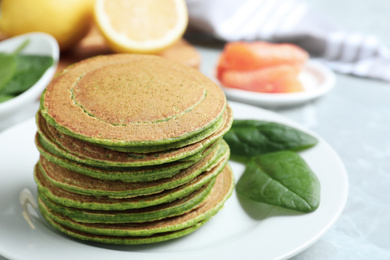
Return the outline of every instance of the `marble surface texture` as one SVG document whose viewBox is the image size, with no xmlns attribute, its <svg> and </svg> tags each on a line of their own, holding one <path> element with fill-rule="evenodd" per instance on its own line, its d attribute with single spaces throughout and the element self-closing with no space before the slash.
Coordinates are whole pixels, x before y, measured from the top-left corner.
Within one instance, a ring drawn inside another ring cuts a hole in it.
<svg viewBox="0 0 390 260">
<path fill-rule="evenodd" d="M 270 108 L 275 112 L 295 121 L 310 129 L 322 137 L 332 146 L 342 159 L 347 169 L 349 181 L 349 197 L 343 213 L 331 229 L 316 243 L 301 253 L 293 257 L 294 260 L 313 259 L 319 260 L 372 259 L 380 260 L 390 259 L 390 124 L 390 84 L 383 82 L 337 74 L 337 82 L 335 88 L 325 96 L 317 100 L 299 106 L 284 108 Z M 386 0 L 313 0 L 306 1 L 344 29 L 374 34 L 381 38 L 386 44 L 390 46 L 390 22 L 389 18 L 390 10 L 390 1 Z M 220 46 L 198 44 L 196 45 L 202 56 L 202 65 L 201 70 L 205 72 L 211 71 L 220 52 Z M 0 256 L 0 260 L 6 259 Z"/>
<path fill-rule="evenodd" d="M 336 87 L 325 96 L 303 105 L 285 108 L 267 108 L 297 122 L 314 131 L 326 140 L 340 156 L 348 172 L 349 184 L 349 194 L 347 203 L 343 213 L 333 227 L 316 243 L 306 250 L 291 259 L 295 260 L 312 259 L 320 260 L 371 259 L 381 260 L 390 259 L 390 137 L 390 83 L 338 74 L 336 74 Z M 390 2 L 385 0 L 358 1 L 342 0 L 314 0 L 306 2 L 330 19 L 341 28 L 351 31 L 373 34 L 379 37 L 385 44 L 390 45 L 389 23 Z M 219 47 L 202 44 L 198 48 L 202 55 L 202 71 L 206 73 L 212 70 L 220 51 Z"/>
</svg>

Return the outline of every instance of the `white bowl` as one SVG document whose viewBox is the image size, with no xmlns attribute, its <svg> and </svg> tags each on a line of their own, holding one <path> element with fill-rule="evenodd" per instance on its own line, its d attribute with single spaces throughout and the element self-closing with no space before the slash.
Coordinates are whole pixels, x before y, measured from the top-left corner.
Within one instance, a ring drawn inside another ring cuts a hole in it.
<svg viewBox="0 0 390 260">
<path fill-rule="evenodd" d="M 38 81 L 26 91 L 11 99 L 0 104 L 0 131 L 34 115 L 38 108 L 40 95 L 52 79 L 56 71 L 59 59 L 59 47 L 57 41 L 50 35 L 43 33 L 35 32 L 37 33 L 29 33 L 14 37 L 0 42 L 0 52 L 5 53 L 11 53 L 27 39 L 29 39 L 29 43 L 27 45 L 21 52 L 23 54 L 46 55 L 53 57 L 53 65 L 49 68 L 46 71 Z"/>
</svg>

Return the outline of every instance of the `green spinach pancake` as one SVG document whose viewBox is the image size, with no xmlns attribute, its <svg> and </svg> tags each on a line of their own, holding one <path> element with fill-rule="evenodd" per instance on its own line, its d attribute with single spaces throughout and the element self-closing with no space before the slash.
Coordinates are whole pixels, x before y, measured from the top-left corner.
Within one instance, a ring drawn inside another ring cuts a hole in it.
<svg viewBox="0 0 390 260">
<path fill-rule="evenodd" d="M 37 185 L 39 208 L 46 221 L 61 232 L 81 240 L 127 245 L 153 243 L 174 239 L 191 233 L 203 225 L 221 209 L 234 188 L 234 176 L 228 164 L 231 150 L 223 138 L 232 125 L 233 115 L 223 92 L 215 83 L 193 68 L 157 56 L 129 54 L 113 54 L 90 58 L 70 66 L 53 79 L 42 95 L 39 110 L 36 115 L 37 132 L 34 140 L 40 156 L 34 170 L 34 178 Z"/>
</svg>

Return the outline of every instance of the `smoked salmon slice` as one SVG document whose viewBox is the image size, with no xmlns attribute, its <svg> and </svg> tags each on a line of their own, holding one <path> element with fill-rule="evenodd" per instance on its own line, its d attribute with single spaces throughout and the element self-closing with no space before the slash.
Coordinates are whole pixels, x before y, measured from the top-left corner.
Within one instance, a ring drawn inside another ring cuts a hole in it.
<svg viewBox="0 0 390 260">
<path fill-rule="evenodd" d="M 237 71 L 233 70 L 225 71 L 221 76 L 220 80 L 224 86 L 228 87 L 257 92 L 270 93 L 288 93 L 302 91 L 303 89 L 302 85 L 297 76 L 298 72 L 294 66 L 282 65 L 273 66 L 261 69 L 246 71 Z"/>
<path fill-rule="evenodd" d="M 278 44 L 259 41 L 254 42 L 233 42 L 226 44 L 220 57 L 217 69 L 217 77 L 223 85 L 227 87 L 236 88 L 259 92 L 276 93 L 303 91 L 303 88 L 297 77 L 303 66 L 306 62 L 309 56 L 307 52 L 301 48 L 295 45 L 286 43 Z"/>
</svg>

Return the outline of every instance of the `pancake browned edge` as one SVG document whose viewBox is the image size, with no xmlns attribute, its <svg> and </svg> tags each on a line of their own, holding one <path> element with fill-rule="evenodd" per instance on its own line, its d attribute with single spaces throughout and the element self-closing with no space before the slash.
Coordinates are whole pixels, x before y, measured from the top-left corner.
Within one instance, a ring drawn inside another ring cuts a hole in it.
<svg viewBox="0 0 390 260">
<path fill-rule="evenodd" d="M 223 206 L 225 202 L 230 196 L 234 188 L 234 178 L 230 167 L 226 166 L 222 173 L 218 177 L 209 197 L 203 205 L 185 214 L 178 216 L 151 222 L 140 223 L 118 224 L 81 223 L 70 219 L 58 213 L 53 212 L 44 204 L 42 200 L 39 200 L 39 205 L 42 213 L 49 223 L 58 230 L 68 235 L 82 240 L 116 244 L 141 244 L 154 243 L 176 238 L 186 235 L 196 230 L 217 213 Z"/>
<path fill-rule="evenodd" d="M 82 140 L 114 148 L 124 148 L 165 145 L 185 140 L 203 132 L 217 122 L 223 115 L 227 104 L 225 95 L 219 86 L 196 69 L 152 55 L 115 54 L 90 58 L 73 65 L 52 81 L 43 94 L 41 100 L 41 112 L 46 121 L 61 132 Z"/>
<path fill-rule="evenodd" d="M 42 95 L 40 108 L 36 117 L 37 126 L 36 145 L 41 155 L 34 171 L 41 213 L 50 224 L 61 232 L 80 239 L 106 243 L 139 244 L 159 242 L 189 234 L 201 226 L 221 209 L 234 187 L 233 175 L 227 163 L 230 155 L 229 148 L 222 136 L 230 129 L 233 119 L 232 112 L 221 89 L 213 82 L 198 71 L 181 64 L 154 56 L 144 55 L 116 54 L 90 58 L 71 66 L 53 80 Z"/>
<path fill-rule="evenodd" d="M 39 191 L 38 198 L 44 202 L 51 210 L 78 222 L 87 223 L 139 223 L 153 221 L 174 216 L 181 215 L 194 209 L 202 205 L 210 193 L 211 190 L 215 183 L 215 178 L 199 189 L 193 192 L 189 195 L 183 198 L 178 199 L 171 202 L 158 205 L 157 206 L 140 209 L 114 211 L 94 210 L 82 210 L 73 208 L 65 207 L 50 200 L 44 193 Z"/>
<path fill-rule="evenodd" d="M 178 187 L 155 194 L 128 198 L 112 198 L 105 196 L 100 196 L 98 197 L 89 195 L 77 194 L 75 197 L 75 193 L 66 190 L 54 185 L 48 180 L 43 175 L 36 165 L 35 174 L 35 180 L 38 186 L 39 191 L 56 203 L 65 207 L 69 207 L 77 209 L 98 210 L 122 210 L 144 208 L 170 202 L 187 196 L 193 192 L 199 189 L 218 175 L 220 173 L 211 169 L 197 176 L 189 182 Z"/>
<path fill-rule="evenodd" d="M 181 160 L 185 160 L 193 158 L 202 153 L 208 146 L 212 145 L 221 138 L 231 127 L 233 120 L 233 115 L 230 107 L 228 105 L 223 114 L 224 123 L 216 132 L 200 141 L 196 143 L 176 149 L 158 152 L 146 153 L 141 154 L 115 151 L 62 134 L 54 129 L 38 114 L 37 119 L 38 133 L 36 139 L 36 143 L 39 149 L 41 147 L 70 160 L 84 164 L 102 167 L 120 167 L 118 166 L 133 167 L 160 165 Z M 52 131 L 49 130 L 51 127 Z"/>
<path fill-rule="evenodd" d="M 40 170 L 47 179 L 56 186 L 70 191 L 74 193 L 97 196 L 105 196 L 113 198 L 126 198 L 144 195 L 148 195 L 157 193 L 177 187 L 189 182 L 197 176 L 221 163 L 226 164 L 229 157 L 229 148 L 226 142 L 221 140 L 220 145 L 216 146 L 211 153 L 206 156 L 201 160 L 171 177 L 149 182 L 139 182 L 133 183 L 118 181 L 104 181 L 75 172 L 62 167 L 48 161 L 42 156 L 38 163 Z"/>
</svg>

